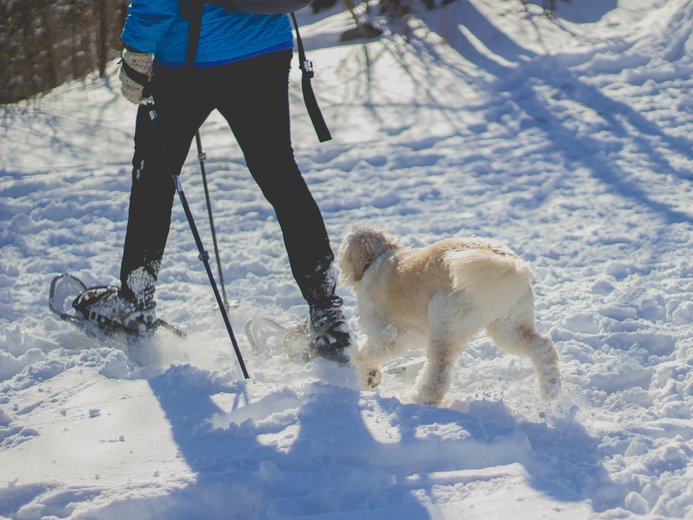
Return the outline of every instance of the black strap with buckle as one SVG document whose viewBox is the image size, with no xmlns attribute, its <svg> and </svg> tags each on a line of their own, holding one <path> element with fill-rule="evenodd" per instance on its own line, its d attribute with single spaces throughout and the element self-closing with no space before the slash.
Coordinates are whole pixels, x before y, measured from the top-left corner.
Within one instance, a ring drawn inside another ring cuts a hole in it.
<svg viewBox="0 0 693 520">
<path fill-rule="evenodd" d="M 314 76 L 314 71 L 312 61 L 306 58 L 304 47 L 301 39 L 295 14 L 292 11 L 291 16 L 296 34 L 299 57 L 299 65 L 302 72 L 302 88 L 305 104 L 314 127 L 320 142 L 328 141 L 332 139 L 331 135 L 318 105 L 317 100 L 312 88 L 311 80 Z"/>
</svg>

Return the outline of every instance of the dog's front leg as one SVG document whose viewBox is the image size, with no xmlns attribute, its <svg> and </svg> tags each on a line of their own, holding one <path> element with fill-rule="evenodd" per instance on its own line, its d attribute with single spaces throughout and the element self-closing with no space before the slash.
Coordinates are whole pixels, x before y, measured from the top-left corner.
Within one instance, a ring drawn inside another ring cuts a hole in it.
<svg viewBox="0 0 693 520">
<path fill-rule="evenodd" d="M 416 402 L 423 404 L 439 406 L 451 383 L 453 372 L 461 353 L 464 343 L 453 342 L 448 340 L 434 339 L 430 343 L 425 364 L 417 380 L 415 393 L 413 397 Z"/>
<path fill-rule="evenodd" d="M 359 346 L 358 351 L 351 357 L 356 368 L 361 386 L 364 390 L 373 390 L 382 382 L 382 365 L 395 358 L 400 354 L 401 349 L 396 339 L 397 334 L 393 333 L 388 327 L 384 327 L 379 330 L 387 332 L 385 333 L 367 335 L 367 340 Z"/>
<path fill-rule="evenodd" d="M 373 349 L 366 343 L 361 345 L 356 353 L 351 358 L 356 369 L 361 388 L 365 390 L 372 390 L 379 386 L 382 379 L 382 372 L 381 368 L 382 364 L 379 360 L 377 356 L 373 356 Z"/>
</svg>

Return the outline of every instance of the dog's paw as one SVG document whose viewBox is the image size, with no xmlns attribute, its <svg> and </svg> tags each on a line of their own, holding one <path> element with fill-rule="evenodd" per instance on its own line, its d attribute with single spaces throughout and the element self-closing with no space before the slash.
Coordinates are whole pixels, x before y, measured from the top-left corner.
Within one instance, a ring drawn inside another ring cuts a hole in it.
<svg viewBox="0 0 693 520">
<path fill-rule="evenodd" d="M 421 405 L 436 406 L 440 406 L 443 399 L 443 395 L 441 393 L 431 389 L 424 388 L 420 388 L 412 393 L 410 396 L 410 401 Z"/>
<path fill-rule="evenodd" d="M 552 344 L 548 344 L 541 352 L 536 369 L 540 394 L 541 398 L 545 400 L 552 400 L 558 397 L 561 389 L 561 381 L 558 354 L 555 348 Z"/>
<path fill-rule="evenodd" d="M 379 386 L 382 380 L 382 372 L 379 368 L 375 368 L 367 371 L 364 383 L 364 386 L 368 389 L 374 389 Z"/>
<path fill-rule="evenodd" d="M 550 377 L 544 380 L 540 384 L 540 394 L 543 400 L 552 400 L 557 398 L 560 393 L 561 387 L 560 377 L 557 375 L 554 377 Z"/>
<path fill-rule="evenodd" d="M 561 387 L 560 371 L 557 364 L 551 364 L 543 367 L 538 374 L 540 395 L 545 400 L 552 400 L 558 397 Z"/>
</svg>

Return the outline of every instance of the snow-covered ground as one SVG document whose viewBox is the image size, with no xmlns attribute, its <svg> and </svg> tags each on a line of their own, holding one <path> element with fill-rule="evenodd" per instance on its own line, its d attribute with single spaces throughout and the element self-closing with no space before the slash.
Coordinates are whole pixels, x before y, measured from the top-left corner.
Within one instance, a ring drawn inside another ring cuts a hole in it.
<svg viewBox="0 0 693 520">
<path fill-rule="evenodd" d="M 693 96 L 693 4 L 688 0 L 576 0 L 558 2 L 558 19 L 542 17 L 540 2 L 462 0 L 392 25 L 382 38 L 366 43 L 340 44 L 338 38 L 351 21 L 344 13 L 303 14 L 303 36 L 319 71 L 315 87 L 335 140 L 318 145 L 304 109 L 298 80 L 292 88 L 296 157 L 324 213 L 335 248 L 352 226 L 369 221 L 385 228 L 413 246 L 456 235 L 481 235 L 501 240 L 532 262 L 539 326 L 555 340 L 561 357 L 564 390 L 554 403 L 540 401 L 529 362 L 499 352 L 484 335 L 474 339 L 463 355 L 451 389 L 440 409 L 406 402 L 417 371 L 387 376 L 378 392 L 359 392 L 353 371 L 321 360 L 302 365 L 288 359 L 275 343 L 254 354 L 242 330 L 248 318 L 261 314 L 288 323 L 304 318 L 306 310 L 290 274 L 275 218 L 245 169 L 239 150 L 220 117 L 212 116 L 202 129 L 227 291 L 238 302 L 230 314 L 252 378 L 243 380 L 180 206 L 176 210 L 158 291 L 159 314 L 189 332 L 188 341 L 165 338 L 128 358 L 122 351 L 99 346 L 48 313 L 47 292 L 52 276 L 69 271 L 91 285 L 116 282 L 126 221 L 134 108 L 120 97 L 114 62 L 109 79 L 70 83 L 38 99 L 2 108 L 0 167 L 0 518 L 316 519 L 693 518 Z M 182 179 L 207 245 L 211 249 L 199 168 L 191 152 Z M 355 295 L 343 290 L 356 336 Z"/>
</svg>

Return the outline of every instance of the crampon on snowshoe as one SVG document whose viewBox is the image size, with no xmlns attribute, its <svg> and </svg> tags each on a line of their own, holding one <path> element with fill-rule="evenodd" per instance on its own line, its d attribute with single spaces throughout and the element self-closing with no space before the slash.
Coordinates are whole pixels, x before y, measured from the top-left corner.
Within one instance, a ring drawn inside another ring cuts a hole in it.
<svg viewBox="0 0 693 520">
<path fill-rule="evenodd" d="M 77 278 L 68 274 L 63 274 L 54 278 L 51 283 L 49 298 L 49 308 L 63 320 L 75 326 L 88 335 L 102 341 L 106 338 L 124 339 L 127 344 L 135 343 L 149 337 L 161 327 L 179 337 L 185 337 L 185 333 L 176 327 L 163 320 L 154 318 L 153 305 L 148 308 L 130 310 L 124 307 L 110 316 L 105 313 L 94 312 L 94 303 L 113 301 L 113 305 L 117 305 L 117 288 L 112 286 L 100 286 L 88 288 Z M 68 309 L 66 303 L 71 300 L 72 303 Z"/>
</svg>

